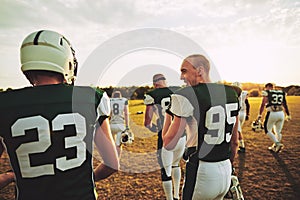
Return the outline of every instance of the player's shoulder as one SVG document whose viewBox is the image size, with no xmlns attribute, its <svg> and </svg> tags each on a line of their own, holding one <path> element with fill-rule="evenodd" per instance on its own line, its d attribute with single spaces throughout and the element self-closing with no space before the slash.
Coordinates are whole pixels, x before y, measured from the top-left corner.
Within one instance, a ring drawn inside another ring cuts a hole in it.
<svg viewBox="0 0 300 200">
<path fill-rule="evenodd" d="M 68 85 L 65 87 L 68 87 L 70 91 L 71 89 L 73 93 L 73 94 L 77 94 L 78 92 L 78 95 L 84 95 L 82 94 L 92 95 L 97 97 L 101 97 L 105 94 L 107 93 L 103 90 L 97 87 L 83 86 L 72 86 Z"/>
<path fill-rule="evenodd" d="M 144 99 L 143 100 L 145 105 L 151 105 L 155 103 L 155 99 L 154 98 L 151 94 L 147 93 L 144 95 Z"/>
<path fill-rule="evenodd" d="M 275 90 L 271 90 L 275 93 L 284 94 L 286 93 L 281 89 L 277 89 Z"/>
<path fill-rule="evenodd" d="M 270 95 L 275 94 L 284 94 L 286 93 L 282 90 L 278 89 L 277 90 L 273 89 L 271 90 L 263 90 L 262 92 L 262 96 L 268 96 L 270 93 Z"/>
<path fill-rule="evenodd" d="M 21 89 L 9 89 L 5 91 L 0 92 L 0 108 L 6 107 L 8 103 L 11 103 L 17 99 L 18 99 L 19 102 L 19 97 L 21 97 L 21 94 L 22 96 L 24 90 L 26 89 L 24 88 Z"/>
<path fill-rule="evenodd" d="M 240 87 L 234 85 L 230 85 L 224 84 L 225 87 L 227 91 L 229 91 L 234 90 L 238 96 L 244 95 L 243 91 L 244 92 Z"/>
<path fill-rule="evenodd" d="M 173 93 L 173 91 L 168 87 L 165 87 L 161 88 L 155 88 L 154 90 L 150 91 L 152 94 L 164 95 L 168 95 Z"/>
</svg>

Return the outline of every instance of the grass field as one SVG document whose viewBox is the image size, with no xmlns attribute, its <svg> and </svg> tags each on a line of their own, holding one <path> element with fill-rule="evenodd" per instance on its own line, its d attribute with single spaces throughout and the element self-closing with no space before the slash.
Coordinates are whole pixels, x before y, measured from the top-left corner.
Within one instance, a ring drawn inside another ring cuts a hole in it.
<svg viewBox="0 0 300 200">
<path fill-rule="evenodd" d="M 263 132 L 253 132 L 251 129 L 251 123 L 257 116 L 261 98 L 248 98 L 251 106 L 249 121 L 246 121 L 243 127 L 243 132 L 246 145 L 246 153 L 237 155 L 235 162 L 236 171 L 246 200 L 295 200 L 300 198 L 300 97 L 288 97 L 287 99 L 292 117 L 292 121 L 286 122 L 282 131 L 283 137 L 282 141 L 285 147 L 281 153 L 275 154 L 266 149 L 273 143 Z M 134 199 L 165 199 L 160 180 L 160 173 L 155 154 L 156 148 L 156 135 L 148 131 L 143 125 L 144 114 L 137 114 L 138 111 L 144 111 L 145 107 L 141 101 L 134 100 L 130 102 L 130 110 L 131 128 L 135 135 L 135 140 L 133 144 L 129 146 L 124 146 L 121 159 L 121 170 L 107 179 L 97 183 L 97 190 L 99 194 L 99 199 L 113 199 L 117 200 Z M 9 200 L 13 199 L 14 186 L 11 184 L 0 191 L 0 200 Z M 0 173 L 9 169 L 9 165 L 6 153 L 0 160 L 1 164 Z M 94 164 L 97 165 L 100 160 L 96 154 Z M 184 163 L 181 162 L 182 170 L 182 176 L 184 172 Z"/>
</svg>

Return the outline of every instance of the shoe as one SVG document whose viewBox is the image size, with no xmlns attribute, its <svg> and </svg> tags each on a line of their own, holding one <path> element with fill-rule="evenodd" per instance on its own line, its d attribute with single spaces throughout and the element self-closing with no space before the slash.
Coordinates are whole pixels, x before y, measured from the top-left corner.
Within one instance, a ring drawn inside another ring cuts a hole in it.
<svg viewBox="0 0 300 200">
<path fill-rule="evenodd" d="M 268 147 L 268 150 L 276 152 L 275 151 L 275 146 L 276 146 L 274 142 L 272 145 L 273 146 Z"/>
<path fill-rule="evenodd" d="M 278 142 L 277 142 L 275 146 L 275 151 L 276 153 L 281 152 L 281 151 L 284 147 L 284 145 L 282 143 Z"/>
<path fill-rule="evenodd" d="M 239 148 L 238 152 L 241 153 L 245 153 L 246 150 L 245 147 L 239 147 Z"/>
</svg>

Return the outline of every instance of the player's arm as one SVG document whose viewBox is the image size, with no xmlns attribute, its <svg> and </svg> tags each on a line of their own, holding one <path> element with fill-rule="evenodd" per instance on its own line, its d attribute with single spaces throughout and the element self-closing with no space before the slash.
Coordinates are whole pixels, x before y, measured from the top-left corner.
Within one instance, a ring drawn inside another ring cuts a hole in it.
<svg viewBox="0 0 300 200">
<path fill-rule="evenodd" d="M 0 159 L 5 149 L 3 142 L 3 140 L 0 136 Z"/>
<path fill-rule="evenodd" d="M 154 114 L 154 105 L 146 105 L 146 108 L 144 122 L 144 126 L 149 129 L 149 130 L 153 132 L 157 132 L 157 127 L 156 125 L 152 123 L 152 119 Z"/>
<path fill-rule="evenodd" d="M 289 116 L 290 116 L 290 114 L 286 100 L 285 96 L 282 104 L 285 110 L 286 115 Z"/>
<path fill-rule="evenodd" d="M 262 100 L 262 102 L 260 106 L 259 113 L 260 118 L 264 110 L 265 106 L 266 105 L 268 101 L 268 97 L 266 96 L 264 96 Z"/>
<path fill-rule="evenodd" d="M 166 112 L 165 117 L 164 123 L 162 131 L 162 136 L 164 136 L 168 130 L 172 122 L 172 115 L 170 115 L 170 114 Z"/>
<path fill-rule="evenodd" d="M 186 118 L 183 117 L 179 117 L 175 115 L 173 120 L 165 134 L 163 134 L 163 145 L 165 149 L 170 150 L 174 149 L 179 139 L 180 139 L 184 132 L 186 125 Z"/>
<path fill-rule="evenodd" d="M 172 150 L 176 145 L 178 141 L 183 134 L 185 130 L 187 122 L 187 118 L 193 115 L 193 112 L 194 108 L 186 97 L 178 94 L 175 94 L 171 95 L 171 102 L 170 107 L 167 112 L 171 112 L 173 115 L 173 119 L 169 126 L 168 130 L 166 130 L 166 133 L 162 136 L 163 138 L 163 143 L 164 147 L 168 150 Z"/>
<path fill-rule="evenodd" d="M 0 174 L 0 189 L 1 189 L 5 187 L 11 183 L 15 180 L 15 176 L 14 172 L 10 171 L 8 172 L 7 172 Z"/>
<path fill-rule="evenodd" d="M 145 115 L 144 118 L 145 116 L 144 121 L 144 125 L 145 127 L 149 127 L 151 125 L 151 121 L 153 116 L 153 105 L 146 105 Z"/>
<path fill-rule="evenodd" d="M 238 140 L 238 125 L 239 121 L 238 120 L 238 115 L 236 118 L 236 121 L 232 131 L 232 135 L 230 143 L 231 148 L 231 152 L 230 159 L 231 163 L 233 164 L 235 156 L 236 156 L 238 149 L 239 145 Z"/>
<path fill-rule="evenodd" d="M 147 94 L 145 94 L 144 99 L 144 103 L 146 106 L 145 114 L 144 119 L 144 126 L 148 128 L 149 129 L 151 128 L 152 124 L 153 123 L 151 123 L 154 111 L 154 103 L 155 103 L 154 99 L 151 95 Z"/>
<path fill-rule="evenodd" d="M 103 160 L 103 161 L 104 162 L 97 166 L 95 170 L 94 171 L 95 177 L 95 181 L 98 181 L 107 178 L 119 169 L 119 162 L 116 147 L 110 130 L 109 121 L 107 117 L 96 130 L 94 139 L 95 145 L 99 153 Z"/>
<path fill-rule="evenodd" d="M 124 109 L 124 113 L 125 121 L 126 129 L 129 129 L 129 107 L 128 102 L 126 105 L 125 103 Z"/>
<path fill-rule="evenodd" d="M 246 120 L 250 119 L 249 118 L 250 112 L 250 106 L 247 96 L 245 100 L 246 110 Z"/>
</svg>

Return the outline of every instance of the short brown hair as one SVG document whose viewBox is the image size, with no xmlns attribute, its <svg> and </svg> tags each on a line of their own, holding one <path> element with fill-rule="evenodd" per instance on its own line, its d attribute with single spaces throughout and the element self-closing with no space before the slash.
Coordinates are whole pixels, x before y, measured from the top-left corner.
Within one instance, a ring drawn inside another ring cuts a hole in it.
<svg viewBox="0 0 300 200">
<path fill-rule="evenodd" d="M 204 67 L 204 69 L 206 72 L 207 74 L 210 70 L 210 63 L 208 59 L 204 56 L 200 54 L 193 54 L 195 55 L 191 55 L 184 59 L 189 62 L 191 63 L 189 64 L 192 64 L 194 68 L 196 68 L 202 66 Z"/>
<path fill-rule="evenodd" d="M 166 79 L 163 74 L 155 74 L 153 77 L 153 83 L 154 83 L 160 80 L 166 80 Z"/>
</svg>

